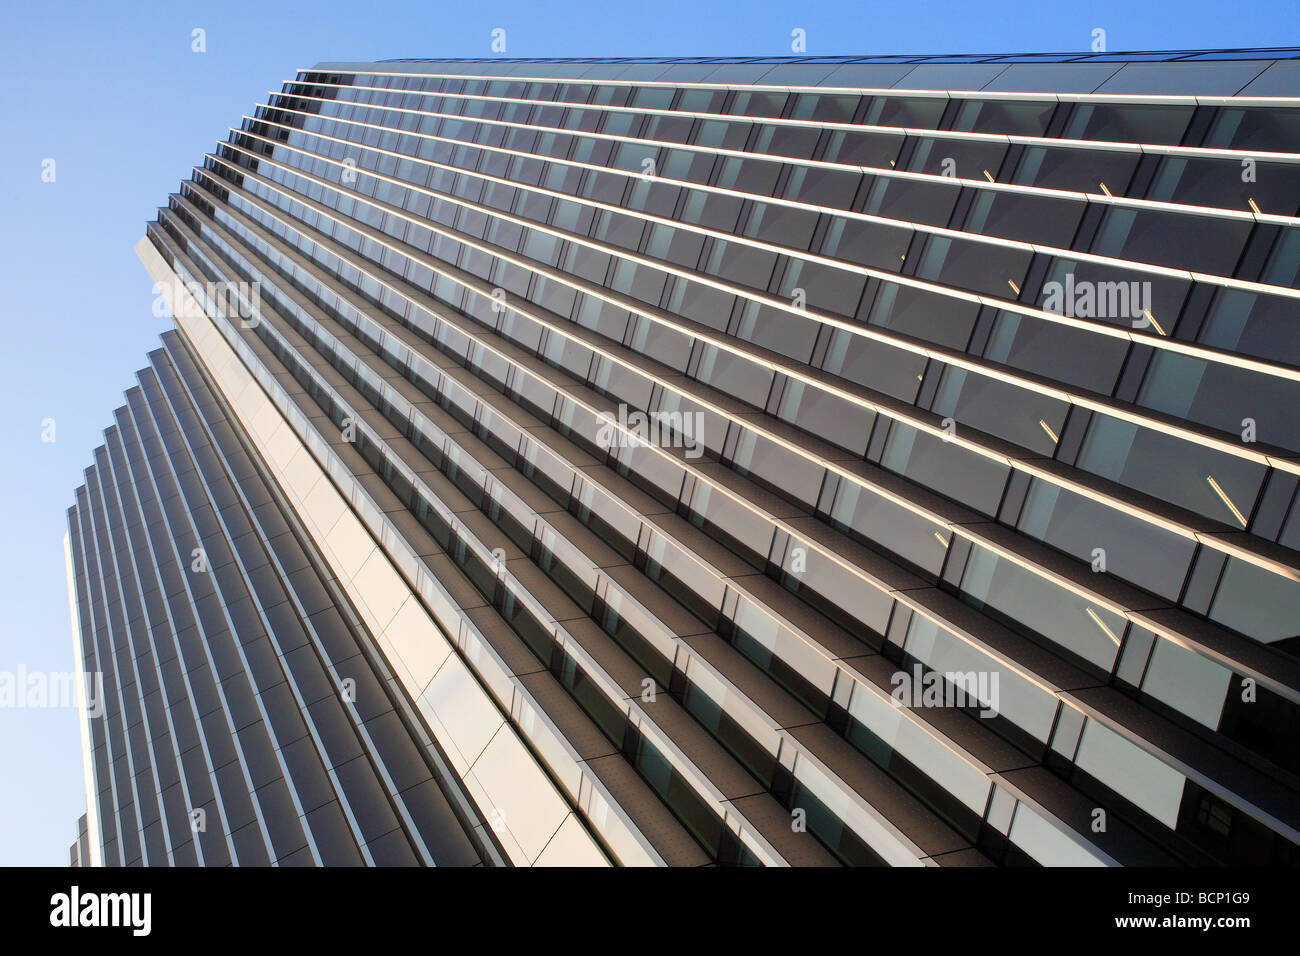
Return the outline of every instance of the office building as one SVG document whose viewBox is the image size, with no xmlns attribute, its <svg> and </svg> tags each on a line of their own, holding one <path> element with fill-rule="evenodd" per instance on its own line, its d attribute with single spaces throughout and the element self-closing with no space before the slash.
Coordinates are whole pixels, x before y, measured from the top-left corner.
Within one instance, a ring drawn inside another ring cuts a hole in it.
<svg viewBox="0 0 1300 956">
<path fill-rule="evenodd" d="M 764 865 L 1284 865 L 1296 862 L 1300 835 L 1300 334 L 1300 49 L 1057 56 L 610 60 L 417 60 L 317 64 L 240 119 L 151 221 L 137 251 L 176 318 L 106 433 L 68 518 L 81 669 L 104 674 L 104 718 L 87 719 L 91 856 L 113 864 Z"/>
</svg>

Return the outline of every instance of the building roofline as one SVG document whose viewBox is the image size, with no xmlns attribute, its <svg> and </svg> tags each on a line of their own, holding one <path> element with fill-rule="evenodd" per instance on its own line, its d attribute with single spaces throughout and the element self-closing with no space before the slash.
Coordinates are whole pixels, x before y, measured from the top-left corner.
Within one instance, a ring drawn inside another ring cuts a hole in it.
<svg viewBox="0 0 1300 956">
<path fill-rule="evenodd" d="M 374 61 L 380 63 L 545 63 L 570 64 L 793 64 L 832 65 L 851 64 L 1068 63 L 1107 62 L 1175 62 L 1231 60 L 1275 60 L 1300 59 L 1300 47 L 1259 47 L 1254 48 L 1148 51 L 1082 52 L 991 54 L 987 53 L 806 56 L 711 56 L 548 57 L 397 57 Z"/>
</svg>

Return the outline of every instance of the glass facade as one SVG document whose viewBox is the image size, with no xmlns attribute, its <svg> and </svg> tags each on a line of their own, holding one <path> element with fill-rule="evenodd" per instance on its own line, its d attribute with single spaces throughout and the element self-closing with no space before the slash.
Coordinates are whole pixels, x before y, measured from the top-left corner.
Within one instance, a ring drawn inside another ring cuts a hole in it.
<svg viewBox="0 0 1300 956">
<path fill-rule="evenodd" d="M 68 518 L 86 670 L 105 669 L 107 715 L 89 721 L 104 863 L 787 865 L 1281 865 L 1300 853 L 1300 612 L 1300 435 L 1289 413 L 1300 396 L 1300 357 L 1290 323 L 1300 311 L 1300 90 L 1279 90 L 1272 57 L 1132 61 L 1006 57 L 978 64 L 892 61 L 402 61 L 319 64 L 243 119 L 159 211 L 137 250 L 177 317 L 109 431 Z"/>
</svg>

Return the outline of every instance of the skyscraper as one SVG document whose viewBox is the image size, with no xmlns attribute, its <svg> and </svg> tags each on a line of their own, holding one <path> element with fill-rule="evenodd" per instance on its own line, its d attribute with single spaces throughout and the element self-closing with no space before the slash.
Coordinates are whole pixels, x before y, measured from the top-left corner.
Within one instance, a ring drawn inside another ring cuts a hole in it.
<svg viewBox="0 0 1300 956">
<path fill-rule="evenodd" d="M 115 864 L 1135 865 L 1294 864 L 1300 841 L 1300 457 L 1300 49 L 1124 55 L 323 63 L 298 73 L 196 167 L 136 247 L 176 319 L 113 421 L 69 513 L 68 551 L 81 671 L 102 675 L 101 714 L 86 716 L 90 860 Z"/>
</svg>

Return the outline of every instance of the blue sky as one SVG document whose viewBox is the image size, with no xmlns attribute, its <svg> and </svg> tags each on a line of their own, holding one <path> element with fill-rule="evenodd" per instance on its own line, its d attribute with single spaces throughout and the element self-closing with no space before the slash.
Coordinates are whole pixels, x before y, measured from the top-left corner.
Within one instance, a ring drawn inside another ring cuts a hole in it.
<svg viewBox="0 0 1300 956">
<path fill-rule="evenodd" d="M 72 655 L 61 540 L 67 506 L 106 424 L 168 321 L 152 316 L 149 280 L 131 251 L 153 211 L 238 119 L 300 68 L 324 60 L 366 60 L 400 56 L 488 56 L 493 28 L 507 30 L 507 53 L 516 56 L 788 55 L 791 29 L 806 30 L 808 54 L 851 54 L 1085 51 L 1097 26 L 1106 30 L 1110 50 L 1275 46 L 1300 43 L 1300 6 L 1293 0 L 1161 0 L 1157 2 L 1028 0 L 841 2 L 800 3 L 657 0 L 653 3 L 569 2 L 438 3 L 402 0 L 202 3 L 96 2 L 8 4 L 0 16 L 0 79 L 6 145 L 0 151 L 0 342 L 0 422 L 7 454 L 0 476 L 0 606 L 4 613 L 0 672 L 71 670 Z M 0 708 L 0 864 L 62 865 L 84 806 L 79 738 L 73 710 Z M 206 53 L 191 51 L 193 29 L 206 32 Z M 55 182 L 41 181 L 45 159 L 55 160 Z M 55 442 L 42 442 L 44 419 L 55 421 Z"/>
</svg>

